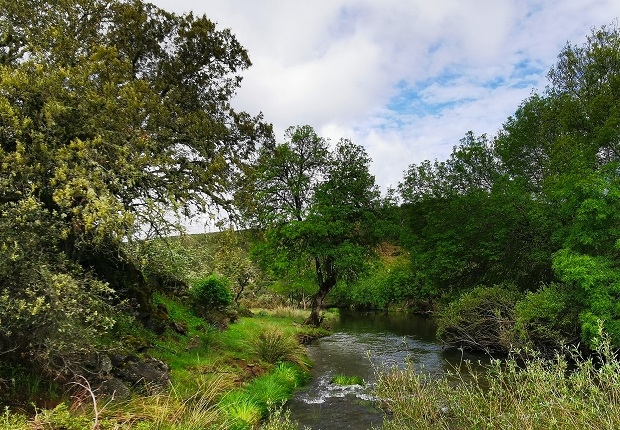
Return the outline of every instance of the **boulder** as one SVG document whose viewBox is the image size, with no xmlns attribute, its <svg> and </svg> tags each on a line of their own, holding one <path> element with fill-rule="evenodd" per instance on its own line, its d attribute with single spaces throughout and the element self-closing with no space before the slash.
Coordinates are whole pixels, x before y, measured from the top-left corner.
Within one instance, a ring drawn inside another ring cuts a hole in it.
<svg viewBox="0 0 620 430">
<path fill-rule="evenodd" d="M 168 385 L 170 381 L 170 374 L 169 376 L 170 367 L 162 361 L 150 357 L 142 361 L 130 361 L 125 363 L 117 372 L 118 377 L 132 385 L 145 385 L 151 387 L 164 387 Z"/>
</svg>

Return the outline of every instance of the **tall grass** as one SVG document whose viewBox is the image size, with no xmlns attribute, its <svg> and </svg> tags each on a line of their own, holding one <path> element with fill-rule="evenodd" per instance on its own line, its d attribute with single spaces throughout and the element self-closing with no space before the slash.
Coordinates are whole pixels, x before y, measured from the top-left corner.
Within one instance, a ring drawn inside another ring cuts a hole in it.
<svg viewBox="0 0 620 430">
<path fill-rule="evenodd" d="M 468 378 L 460 377 L 460 372 L 450 373 L 437 377 L 422 373 L 410 366 L 405 369 L 390 369 L 379 372 L 376 393 L 383 401 L 385 407 L 393 413 L 392 418 L 384 423 L 384 429 L 606 429 L 620 429 L 620 361 L 612 350 L 609 338 L 602 335 L 593 356 L 584 359 L 575 348 L 550 360 L 534 355 L 521 363 L 512 357 L 504 361 L 493 361 L 482 376 L 468 367 Z"/>
<path fill-rule="evenodd" d="M 269 374 L 252 380 L 245 388 L 233 391 L 224 396 L 219 403 L 219 407 L 225 416 L 232 429 L 245 429 L 257 425 L 262 418 L 267 418 L 277 406 L 283 404 L 291 395 L 294 389 L 304 382 L 308 374 L 296 365 L 281 363 Z"/>
<path fill-rule="evenodd" d="M 293 335 L 285 333 L 277 328 L 270 328 L 261 332 L 257 337 L 250 341 L 250 348 L 260 359 L 271 364 L 276 364 L 282 362 L 290 362 L 295 364 L 304 369 L 307 369 L 309 364 L 306 358 L 306 352 L 304 348 Z"/>
<path fill-rule="evenodd" d="M 231 389 L 231 382 L 222 376 L 216 376 L 204 381 L 194 395 L 185 398 L 173 388 L 167 393 L 155 393 L 145 396 L 135 397 L 125 401 L 106 402 L 105 398 L 94 399 L 100 405 L 89 405 L 81 404 L 79 408 L 61 402 L 56 408 L 47 410 L 38 410 L 35 416 L 29 420 L 22 415 L 10 413 L 7 409 L 0 417 L 0 430 L 60 429 L 71 430 L 101 429 L 167 430 L 230 429 L 231 424 L 218 406 L 218 399 Z"/>
</svg>

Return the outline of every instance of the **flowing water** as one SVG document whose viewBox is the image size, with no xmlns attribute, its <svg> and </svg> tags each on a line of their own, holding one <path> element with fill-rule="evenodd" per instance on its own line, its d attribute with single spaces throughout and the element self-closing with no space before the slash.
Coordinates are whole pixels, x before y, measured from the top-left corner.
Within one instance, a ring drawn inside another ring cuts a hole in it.
<svg viewBox="0 0 620 430">
<path fill-rule="evenodd" d="M 308 345 L 308 352 L 314 363 L 311 382 L 297 393 L 288 404 L 293 418 L 300 423 L 300 428 L 328 430 L 335 429 L 350 429 L 361 430 L 380 427 L 384 417 L 372 396 L 372 387 L 375 377 L 375 370 L 383 367 L 404 366 L 407 360 L 412 361 L 416 367 L 425 372 L 439 374 L 452 369 L 462 360 L 469 360 L 475 363 L 479 360 L 485 360 L 484 356 L 444 349 L 435 337 L 436 325 L 432 318 L 402 313 L 341 312 L 339 320 L 334 324 L 333 335 L 318 340 Z M 357 385 L 344 387 L 330 382 L 335 375 L 359 376 L 366 382 L 365 387 Z"/>
</svg>

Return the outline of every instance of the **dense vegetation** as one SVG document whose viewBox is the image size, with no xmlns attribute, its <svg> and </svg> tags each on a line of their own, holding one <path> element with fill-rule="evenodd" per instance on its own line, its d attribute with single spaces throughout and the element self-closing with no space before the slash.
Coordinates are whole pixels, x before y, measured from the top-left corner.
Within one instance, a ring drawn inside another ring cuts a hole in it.
<svg viewBox="0 0 620 430">
<path fill-rule="evenodd" d="M 277 143 L 264 118 L 233 110 L 228 102 L 241 83 L 240 73 L 251 64 L 247 53 L 229 30 L 219 30 L 208 18 L 169 13 L 141 0 L 65 0 L 50 2 L 0 0 L 0 404 L 14 407 L 57 406 L 53 412 L 37 409 L 34 425 L 63 427 L 144 425 L 148 428 L 191 428 L 193 420 L 241 428 L 256 425 L 303 380 L 308 364 L 299 343 L 324 333 L 292 322 L 320 325 L 324 303 L 364 308 L 407 309 L 438 314 L 439 335 L 450 345 L 503 353 L 518 345 L 551 357 L 565 344 L 582 344 L 582 352 L 600 352 L 600 327 L 609 337 L 609 348 L 620 347 L 620 29 L 615 25 L 594 30 L 583 46 L 566 45 L 549 74 L 549 87 L 525 99 L 494 137 L 467 133 L 447 160 L 410 165 L 396 191 L 382 197 L 369 170 L 371 161 L 363 148 L 344 138 L 332 146 L 308 125 L 288 128 L 284 143 Z M 227 214 L 220 233 L 194 237 L 183 235 L 182 216 Z M 151 368 L 174 388 L 158 391 L 164 384 L 127 383 L 128 369 L 137 364 Z M 248 308 L 275 307 L 286 303 L 310 309 L 279 322 L 264 312 L 252 319 Z M 125 406 L 96 405 L 105 385 L 114 384 L 113 394 L 131 388 Z M 548 377 L 538 367 L 565 365 L 533 360 L 520 377 Z M 583 367 L 574 376 L 590 388 L 606 383 Z M 384 383 L 404 377 L 412 390 L 428 389 L 413 375 L 385 374 Z M 30 419 L 6 411 L 0 422 L 18 427 Z M 85 403 L 90 404 L 86 421 L 68 422 Z M 217 378 L 216 366 L 225 366 L 237 380 Z M 438 385 L 444 398 L 450 385 Z M 429 400 L 440 394 L 424 391 Z"/>
<path fill-rule="evenodd" d="M 610 340 L 599 332 L 595 346 L 596 355 L 601 361 L 585 358 L 575 349 L 562 350 L 558 355 L 550 359 L 534 356 L 522 361 L 513 356 L 505 360 L 494 360 L 483 374 L 476 372 L 466 363 L 462 363 L 463 368 L 444 375 L 432 375 L 422 372 L 409 363 L 406 369 L 383 369 L 379 375 L 376 393 L 383 401 L 384 407 L 392 413 L 390 419 L 385 421 L 383 428 L 387 430 L 428 429 L 513 429 L 517 428 L 538 429 L 614 429 L 620 427 L 620 383 L 619 379 L 620 362 L 610 345 Z"/>
<path fill-rule="evenodd" d="M 442 314 L 441 329 L 446 341 L 458 345 L 467 342 L 466 338 L 481 339 L 494 332 L 483 346 L 507 350 L 511 343 L 523 343 L 540 348 L 581 341 L 591 346 L 601 319 L 615 346 L 620 346 L 619 282 L 620 217 L 619 180 L 620 34 L 616 25 L 594 30 L 583 46 L 567 45 L 560 54 L 557 63 L 549 72 L 549 85 L 542 94 L 534 94 L 522 103 L 493 139 L 469 133 L 454 150 L 448 160 L 411 165 L 398 189 L 404 200 L 404 216 L 409 229 L 404 242 L 410 252 L 415 295 L 451 299 L 466 294 Z M 463 333 L 462 311 L 469 312 L 469 332 Z"/>
</svg>

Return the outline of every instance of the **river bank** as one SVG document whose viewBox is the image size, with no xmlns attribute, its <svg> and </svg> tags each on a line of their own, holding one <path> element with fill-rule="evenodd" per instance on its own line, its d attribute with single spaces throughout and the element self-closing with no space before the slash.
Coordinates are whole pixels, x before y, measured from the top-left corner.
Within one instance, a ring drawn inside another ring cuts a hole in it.
<svg viewBox="0 0 620 430">
<path fill-rule="evenodd" d="M 136 326 L 132 328 L 131 342 L 142 344 L 140 358 L 156 360 L 167 368 L 165 385 L 137 384 L 131 387 L 131 393 L 104 395 L 85 377 L 80 386 L 64 387 L 63 393 L 52 393 L 46 401 L 53 401 L 50 407 L 38 407 L 31 413 L 20 407 L 6 408 L 0 416 L 0 430 L 51 429 L 81 430 L 88 429 L 160 429 L 164 430 L 209 428 L 220 429 L 251 429 L 263 425 L 267 428 L 282 428 L 277 408 L 308 380 L 310 363 L 305 348 L 299 343 L 328 334 L 327 330 L 311 328 L 302 324 L 309 313 L 287 308 L 267 309 L 254 309 L 252 317 L 241 317 L 225 329 L 218 329 L 209 325 L 176 300 L 164 297 L 157 297 L 160 306 L 165 306 L 172 321 L 185 329 L 182 334 L 170 329 L 157 336 Z M 38 401 L 45 395 L 40 388 L 30 387 Z M 278 422 L 270 425 L 269 417 L 275 410 Z M 25 386 L 29 381 L 22 381 L 20 386 Z"/>
</svg>

